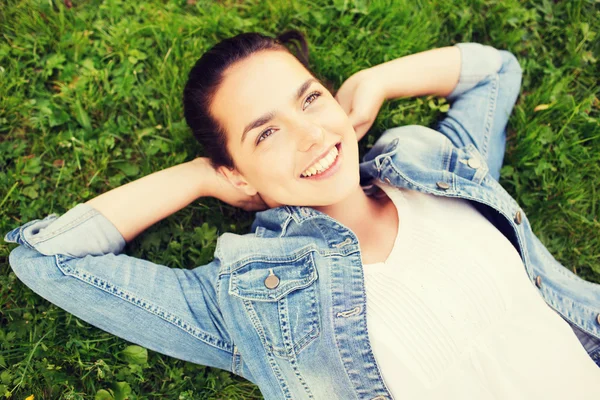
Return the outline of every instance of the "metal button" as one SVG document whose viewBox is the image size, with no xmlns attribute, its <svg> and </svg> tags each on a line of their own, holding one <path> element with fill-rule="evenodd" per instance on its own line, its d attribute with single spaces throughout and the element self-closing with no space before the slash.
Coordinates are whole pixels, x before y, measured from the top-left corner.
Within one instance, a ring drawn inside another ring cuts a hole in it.
<svg viewBox="0 0 600 400">
<path fill-rule="evenodd" d="M 385 177 L 384 180 L 386 183 L 391 185 L 391 182 L 389 178 Z"/>
<path fill-rule="evenodd" d="M 445 190 L 449 189 L 450 187 L 451 186 L 447 183 L 442 181 L 438 181 L 436 184 L 438 188 Z"/>
<path fill-rule="evenodd" d="M 480 163 L 479 159 L 475 158 L 470 158 L 467 162 L 470 168 L 476 169 L 480 167 Z"/>
<path fill-rule="evenodd" d="M 522 216 L 520 211 L 517 211 L 514 217 L 514 221 L 518 224 L 521 224 L 522 220 Z"/>
<path fill-rule="evenodd" d="M 596 320 L 600 326 L 600 314 L 598 314 Z"/>
<path fill-rule="evenodd" d="M 273 289 L 277 288 L 280 282 L 280 279 L 273 272 L 271 268 L 270 273 L 264 282 L 265 286 L 269 289 Z"/>
<path fill-rule="evenodd" d="M 536 286 L 539 288 L 541 288 L 542 284 L 542 277 L 538 275 L 535 280 Z"/>
</svg>

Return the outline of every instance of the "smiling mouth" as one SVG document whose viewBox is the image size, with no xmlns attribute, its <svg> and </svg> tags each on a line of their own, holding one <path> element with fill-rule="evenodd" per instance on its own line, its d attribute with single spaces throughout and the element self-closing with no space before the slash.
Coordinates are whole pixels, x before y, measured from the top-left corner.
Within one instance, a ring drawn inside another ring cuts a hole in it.
<svg viewBox="0 0 600 400">
<path fill-rule="evenodd" d="M 306 171 L 301 174 L 299 178 L 305 179 L 318 178 L 327 175 L 328 172 L 333 169 L 334 166 L 338 167 L 337 166 L 340 155 L 341 147 L 341 141 L 334 145 L 335 149 L 334 151 L 333 147 L 331 153 L 327 156 L 321 159 L 317 164 L 320 168 L 321 165 L 319 165 L 320 161 L 328 159 L 328 157 L 334 157 L 333 159 L 329 158 L 329 162 L 325 161 L 327 166 L 324 170 L 316 170 L 314 166 L 308 169 L 308 176 Z M 312 169 L 312 175 L 310 172 Z"/>
</svg>

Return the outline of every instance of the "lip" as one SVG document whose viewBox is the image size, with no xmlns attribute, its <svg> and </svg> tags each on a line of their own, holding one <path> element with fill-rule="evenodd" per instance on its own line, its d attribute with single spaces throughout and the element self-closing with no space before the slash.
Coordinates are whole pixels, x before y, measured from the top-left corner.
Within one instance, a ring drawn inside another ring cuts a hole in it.
<svg viewBox="0 0 600 400">
<path fill-rule="evenodd" d="M 338 148 L 338 154 L 334 162 L 326 171 L 319 174 L 310 176 L 311 177 L 306 177 L 300 176 L 301 179 L 308 180 L 318 180 L 325 179 L 331 176 L 337 172 L 340 168 L 342 156 L 343 155 L 342 150 L 342 146 L 341 141 L 334 145 Z"/>
</svg>

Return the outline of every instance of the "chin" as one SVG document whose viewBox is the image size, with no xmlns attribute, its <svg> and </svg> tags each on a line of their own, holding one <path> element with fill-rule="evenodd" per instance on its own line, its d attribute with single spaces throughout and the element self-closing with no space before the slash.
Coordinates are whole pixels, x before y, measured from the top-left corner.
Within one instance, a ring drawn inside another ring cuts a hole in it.
<svg viewBox="0 0 600 400">
<path fill-rule="evenodd" d="M 342 202 L 354 194 L 358 190 L 362 190 L 360 183 L 359 174 L 357 173 L 356 175 L 350 178 L 343 177 L 344 182 L 344 186 L 338 185 L 332 185 L 332 188 L 326 192 L 320 193 L 318 200 L 314 205 L 323 207 L 326 206 L 331 206 Z"/>
</svg>

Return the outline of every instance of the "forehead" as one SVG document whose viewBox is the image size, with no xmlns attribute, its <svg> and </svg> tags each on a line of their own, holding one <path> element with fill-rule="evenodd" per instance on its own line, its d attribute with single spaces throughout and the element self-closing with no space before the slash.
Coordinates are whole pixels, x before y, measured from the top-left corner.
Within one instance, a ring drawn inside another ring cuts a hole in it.
<svg viewBox="0 0 600 400">
<path fill-rule="evenodd" d="M 293 100 L 297 89 L 304 81 L 312 76 L 292 54 L 284 51 L 261 51 L 233 65 L 225 71 L 223 80 L 214 97 L 211 107 L 211 111 L 224 127 L 231 139 L 241 137 L 244 128 L 249 122 L 270 111 L 276 111 L 281 108 L 288 107 Z"/>
</svg>

